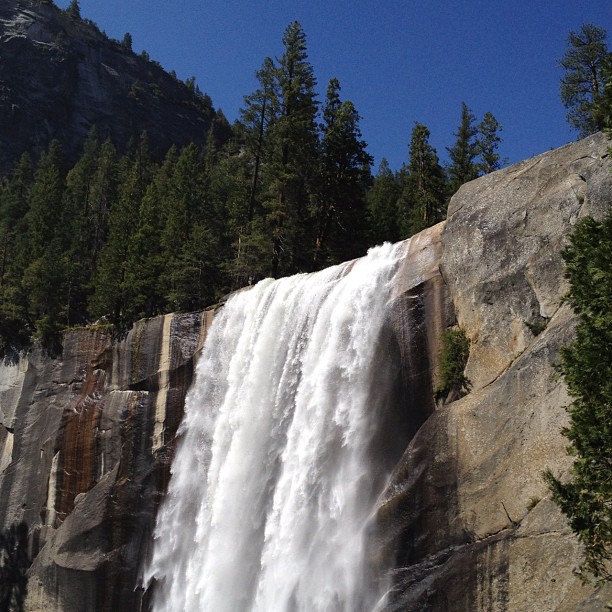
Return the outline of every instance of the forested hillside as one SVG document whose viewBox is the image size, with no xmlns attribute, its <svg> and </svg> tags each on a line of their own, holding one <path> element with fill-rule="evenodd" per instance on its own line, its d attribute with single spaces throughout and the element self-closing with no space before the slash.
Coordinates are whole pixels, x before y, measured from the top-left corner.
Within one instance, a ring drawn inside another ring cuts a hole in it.
<svg viewBox="0 0 612 612">
<path fill-rule="evenodd" d="M 340 81 L 331 78 L 323 102 L 318 101 L 314 68 L 309 64 L 305 33 L 296 21 L 287 27 L 282 40 L 284 53 L 276 61 L 266 57 L 257 76 L 259 87 L 245 98 L 240 119 L 231 128 L 221 113 L 214 115 L 203 145 L 171 146 L 161 160 L 150 144 L 153 136 L 148 130 L 122 148 L 94 123 L 77 162 L 71 165 L 59 141 L 53 140 L 39 157 L 34 149 L 26 150 L 0 186 L 0 333 L 3 345 L 21 345 L 34 335 L 52 345 L 58 331 L 66 327 L 100 321 L 122 327 L 137 319 L 165 312 L 202 308 L 230 291 L 265 277 L 310 271 L 364 254 L 369 246 L 387 240 L 399 240 L 442 219 L 449 196 L 462 183 L 499 166 L 499 125 L 489 112 L 480 125 L 464 103 L 449 167 L 441 166 L 425 125 L 416 122 L 409 145 L 409 161 L 396 173 L 383 161 L 378 174 L 372 178 L 370 157 L 360 131 L 360 117 L 352 102 L 342 99 Z M 81 20 L 78 4 L 72 4 L 64 19 Z"/>
<path fill-rule="evenodd" d="M 3 20 L 3 44 L 45 51 L 39 60 L 62 73 L 82 53 L 104 56 L 122 66 L 138 67 L 145 81 L 122 76 L 130 103 L 120 110 L 111 99 L 90 97 L 90 109 L 79 110 L 79 129 L 89 128 L 76 156 L 70 113 L 53 128 L 59 137 L 41 149 L 41 144 L 53 131 L 33 141 L 21 141 L 20 158 L 0 181 L 0 346 L 22 346 L 37 336 L 52 346 L 63 328 L 99 322 L 123 328 L 140 317 L 203 308 L 231 291 L 265 277 L 307 272 L 363 255 L 372 244 L 403 239 L 443 219 L 449 198 L 463 183 L 503 166 L 499 151 L 501 126 L 490 111 L 479 122 L 466 103 L 462 103 L 454 142 L 447 147 L 448 162 L 442 166 L 427 126 L 417 121 L 407 139 L 407 160 L 397 172 L 383 159 L 375 176 L 360 128 L 360 116 L 352 101 L 343 99 L 339 79 L 331 78 L 320 101 L 315 71 L 308 58 L 306 35 L 298 22 L 291 23 L 284 32 L 280 57 L 265 58 L 257 75 L 257 89 L 245 96 L 239 119 L 231 126 L 192 79 L 183 84 L 143 54 L 132 53 L 129 32 L 122 42 L 111 40 L 81 16 L 77 1 L 62 11 L 49 2 L 12 1 L 13 21 Z M 186 143 L 183 125 L 171 147 L 162 145 L 176 125 L 161 118 L 160 99 L 175 96 L 164 108 L 191 109 L 208 127 L 194 130 L 191 144 Z M 114 72 L 100 60 L 101 72 L 94 79 L 80 63 L 71 100 L 80 104 Z M 23 105 L 33 117 L 47 107 L 31 94 Z M 590 113 L 589 97 L 567 102 L 573 112 Z M 586 58 L 567 68 L 573 80 L 576 67 L 588 69 Z M 606 72 L 600 67 L 602 85 L 607 82 Z M 53 41 L 43 41 L 56 28 Z M 112 127 L 130 125 L 131 132 Z M 135 134 L 136 124 L 148 127 Z M 606 59 L 607 48 L 597 50 Z M 108 114 L 117 115 L 112 126 Z"/>
</svg>

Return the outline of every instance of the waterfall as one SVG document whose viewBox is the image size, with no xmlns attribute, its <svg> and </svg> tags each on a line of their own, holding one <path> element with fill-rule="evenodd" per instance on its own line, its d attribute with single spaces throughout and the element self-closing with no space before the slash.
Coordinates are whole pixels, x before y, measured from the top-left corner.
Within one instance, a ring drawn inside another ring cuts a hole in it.
<svg viewBox="0 0 612 612">
<path fill-rule="evenodd" d="M 392 280 L 407 245 L 402 243 L 372 248 L 367 257 L 318 272 L 276 280 L 269 279 L 233 296 L 216 316 L 197 366 L 195 381 L 189 393 L 167 495 L 158 514 L 152 558 L 145 571 L 145 584 L 155 580 L 154 611 L 271 612 L 365 611 L 379 608 L 384 585 L 369 569 L 366 534 L 375 502 L 386 482 L 371 465 L 377 413 L 387 397 L 383 356 L 388 348 L 381 339 L 386 304 L 391 300 Z"/>
</svg>

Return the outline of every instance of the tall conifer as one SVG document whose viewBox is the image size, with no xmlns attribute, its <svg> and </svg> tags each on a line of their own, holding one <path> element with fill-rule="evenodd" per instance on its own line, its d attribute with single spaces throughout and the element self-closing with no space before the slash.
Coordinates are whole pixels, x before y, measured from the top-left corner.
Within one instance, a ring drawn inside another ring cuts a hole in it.
<svg viewBox="0 0 612 612">
<path fill-rule="evenodd" d="M 339 262 L 366 253 L 366 191 L 370 181 L 371 156 L 366 152 L 366 144 L 362 139 L 359 124 L 360 118 L 352 102 L 340 100 L 340 83 L 334 78 L 329 81 L 323 115 L 321 146 L 321 162 L 318 177 L 320 184 L 314 207 L 315 237 L 314 261 L 317 267 L 322 264 Z"/>
<path fill-rule="evenodd" d="M 35 332 L 46 342 L 51 342 L 58 330 L 69 322 L 67 301 L 68 253 L 71 231 L 70 215 L 65 214 L 63 199 L 65 184 L 63 168 L 63 156 L 61 147 L 57 141 L 52 141 L 47 151 L 41 156 L 30 195 L 30 206 L 26 216 L 27 228 L 26 238 L 28 262 L 23 274 L 22 289 L 26 298 L 26 317 Z"/>
<path fill-rule="evenodd" d="M 29 263 L 27 247 L 27 230 L 26 217 L 29 205 L 31 187 L 33 180 L 33 170 L 30 156 L 26 152 L 21 157 L 15 169 L 0 187 L 0 351 L 11 345 L 21 344 L 26 341 L 26 323 L 25 318 L 27 301 L 21 283 L 24 270 Z"/>
<path fill-rule="evenodd" d="M 308 60 L 305 34 L 297 20 L 288 26 L 283 37 L 284 51 L 276 71 L 279 95 L 280 115 L 271 133 L 270 171 L 267 202 L 267 214 L 272 233 L 273 245 L 271 272 L 273 276 L 308 268 L 310 259 L 308 240 L 311 230 L 309 224 L 309 202 L 318 160 L 318 137 L 316 119 L 318 106 L 315 91 L 316 81 L 312 67 Z"/>
<path fill-rule="evenodd" d="M 401 239 L 398 218 L 398 202 L 402 192 L 402 188 L 399 178 L 396 173 L 392 171 L 387 160 L 383 158 L 367 195 L 367 200 L 369 235 L 371 244 L 380 244 L 386 241 L 395 242 Z"/>
<path fill-rule="evenodd" d="M 115 323 L 124 324 L 130 322 L 126 316 L 127 294 L 126 275 L 129 246 L 138 223 L 138 217 L 142 200 L 152 176 L 154 165 L 150 156 L 147 136 L 144 132 L 130 154 L 122 159 L 120 165 L 118 194 L 109 213 L 109 226 L 107 239 L 99 256 L 94 283 L 94 291 L 90 301 L 90 311 L 95 318 L 105 316 Z"/>
<path fill-rule="evenodd" d="M 499 153 L 497 151 L 502 140 L 499 134 L 502 130 L 502 126 L 493 115 L 492 113 L 488 112 L 484 116 L 482 121 L 478 126 L 478 133 L 477 144 L 480 160 L 480 168 L 483 173 L 487 174 L 501 168 L 502 164 Z"/>
<path fill-rule="evenodd" d="M 429 142 L 430 131 L 424 124 L 416 123 L 412 132 L 409 150 L 409 162 L 404 174 L 403 189 L 399 209 L 401 230 L 404 237 L 409 236 L 443 219 L 446 194 L 446 184 L 444 172 L 440 165 L 436 151 Z"/>
<path fill-rule="evenodd" d="M 456 140 L 453 146 L 447 149 L 449 155 L 450 161 L 448 168 L 448 173 L 450 181 L 450 190 L 451 194 L 455 193 L 459 188 L 463 184 L 478 177 L 478 166 L 475 160 L 478 154 L 478 146 L 476 141 L 477 129 L 474 123 L 475 117 L 466 104 L 462 102 L 460 125 L 455 133 Z"/>
<path fill-rule="evenodd" d="M 570 32 L 568 39 L 568 47 L 564 56 L 559 63 L 564 71 L 560 86 L 561 99 L 564 105 L 568 110 L 567 119 L 571 126 L 578 131 L 580 136 L 586 136 L 596 131 L 606 127 L 603 117 L 597 111 L 602 99 L 606 85 L 606 79 L 605 64 L 611 59 L 606 45 L 607 33 L 605 29 L 591 24 L 583 24 L 578 32 Z"/>
</svg>

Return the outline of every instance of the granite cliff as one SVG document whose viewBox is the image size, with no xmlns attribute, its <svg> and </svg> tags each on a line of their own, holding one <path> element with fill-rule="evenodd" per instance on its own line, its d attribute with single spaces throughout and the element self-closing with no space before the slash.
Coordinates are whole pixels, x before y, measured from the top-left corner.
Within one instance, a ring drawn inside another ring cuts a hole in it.
<svg viewBox="0 0 612 612">
<path fill-rule="evenodd" d="M 606 139 L 600 134 L 515 165 L 464 185 L 451 201 L 442 236 L 440 271 L 458 323 L 472 342 L 466 373 L 472 388 L 465 397 L 436 409 L 410 442 L 379 509 L 383 537 L 395 555 L 395 590 L 389 610 L 416 611 L 434 610 L 549 611 L 601 610 L 612 598 L 611 584 L 600 590 L 582 584 L 573 571 L 579 562 L 579 548 L 555 505 L 551 502 L 541 474 L 547 467 L 567 476 L 570 463 L 560 429 L 567 422 L 563 407 L 570 402 L 564 385 L 554 371 L 560 347 L 571 340 L 576 317 L 562 299 L 566 291 L 560 251 L 575 222 L 584 215 L 603 216 L 610 206 L 612 179 Z"/>
<path fill-rule="evenodd" d="M 574 223 L 584 215 L 602 216 L 609 207 L 612 177 L 606 138 L 599 134 L 465 184 L 451 201 L 448 220 L 412 238 L 388 316 L 388 342 L 398 367 L 398 403 L 387 417 L 397 436 L 380 442 L 393 455 L 401 456 L 379 505 L 375 549 L 382 563 L 390 564 L 394 583 L 388 610 L 544 611 L 599 610 L 612 598 L 611 588 L 583 585 L 572 571 L 579 561 L 579 546 L 549 497 L 540 473 L 547 467 L 566 474 L 570 464 L 559 430 L 566 420 L 567 392 L 553 370 L 560 346 L 571 338 L 576 317 L 561 300 L 565 291 L 560 250 Z M 5 361 L 0 368 L 0 529 L 25 522 L 29 560 L 26 610 L 76 610 L 147 609 L 147 595 L 138 587 L 142 560 L 148 553 L 157 505 L 166 485 L 174 438 L 196 357 L 213 314 L 207 313 L 172 315 L 138 322 L 124 339 L 114 339 L 104 327 L 66 331 L 61 356 L 52 359 L 37 349 Z M 441 331 L 455 323 L 464 329 L 472 344 L 466 374 L 471 383 L 470 393 L 454 401 L 435 401 Z"/>
<path fill-rule="evenodd" d="M 137 55 L 125 45 L 111 39 L 101 32 L 92 21 L 70 17 L 57 7 L 32 0 L 4 0 L 0 5 L 0 175 L 9 171 L 20 155 L 27 151 L 37 157 L 52 139 L 59 139 L 67 160 L 71 165 L 80 157 L 84 140 L 91 127 L 97 127 L 102 142 L 109 137 L 120 151 L 124 151 L 131 138 L 138 137 L 143 130 L 147 130 L 151 149 L 157 157 L 163 156 L 171 145 L 183 146 L 191 142 L 203 144 L 215 112 L 208 97 L 201 95 L 163 70 L 159 64 L 142 55 Z"/>
</svg>

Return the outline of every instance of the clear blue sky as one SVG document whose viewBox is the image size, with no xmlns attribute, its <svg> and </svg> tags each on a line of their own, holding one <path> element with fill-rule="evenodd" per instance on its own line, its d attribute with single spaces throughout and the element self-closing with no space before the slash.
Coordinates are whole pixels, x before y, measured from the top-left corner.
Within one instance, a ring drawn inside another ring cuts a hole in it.
<svg viewBox="0 0 612 612">
<path fill-rule="evenodd" d="M 327 81 L 334 76 L 341 82 L 343 99 L 351 99 L 362 117 L 361 130 L 377 166 L 384 156 L 396 170 L 407 160 L 409 136 L 416 120 L 429 126 L 432 143 L 443 160 L 459 122 L 461 101 L 465 101 L 479 119 L 490 110 L 503 125 L 501 153 L 513 163 L 576 139 L 565 120 L 566 112 L 559 99 L 560 68 L 557 63 L 565 51 L 568 32 L 589 21 L 612 32 L 612 2 L 608 0 L 504 0 L 244 0 L 79 0 L 82 16 L 92 20 L 111 37 L 121 39 L 126 31 L 131 33 L 135 52 L 145 51 L 182 80 L 195 75 L 198 86 L 231 121 L 237 118 L 244 96 L 256 89 L 255 73 L 266 56 L 279 57 L 282 53 L 282 34 L 289 23 L 298 19 L 307 35 L 309 57 L 317 77 L 320 100 L 324 97 Z M 63 9 L 70 0 L 56 0 Z"/>
</svg>

